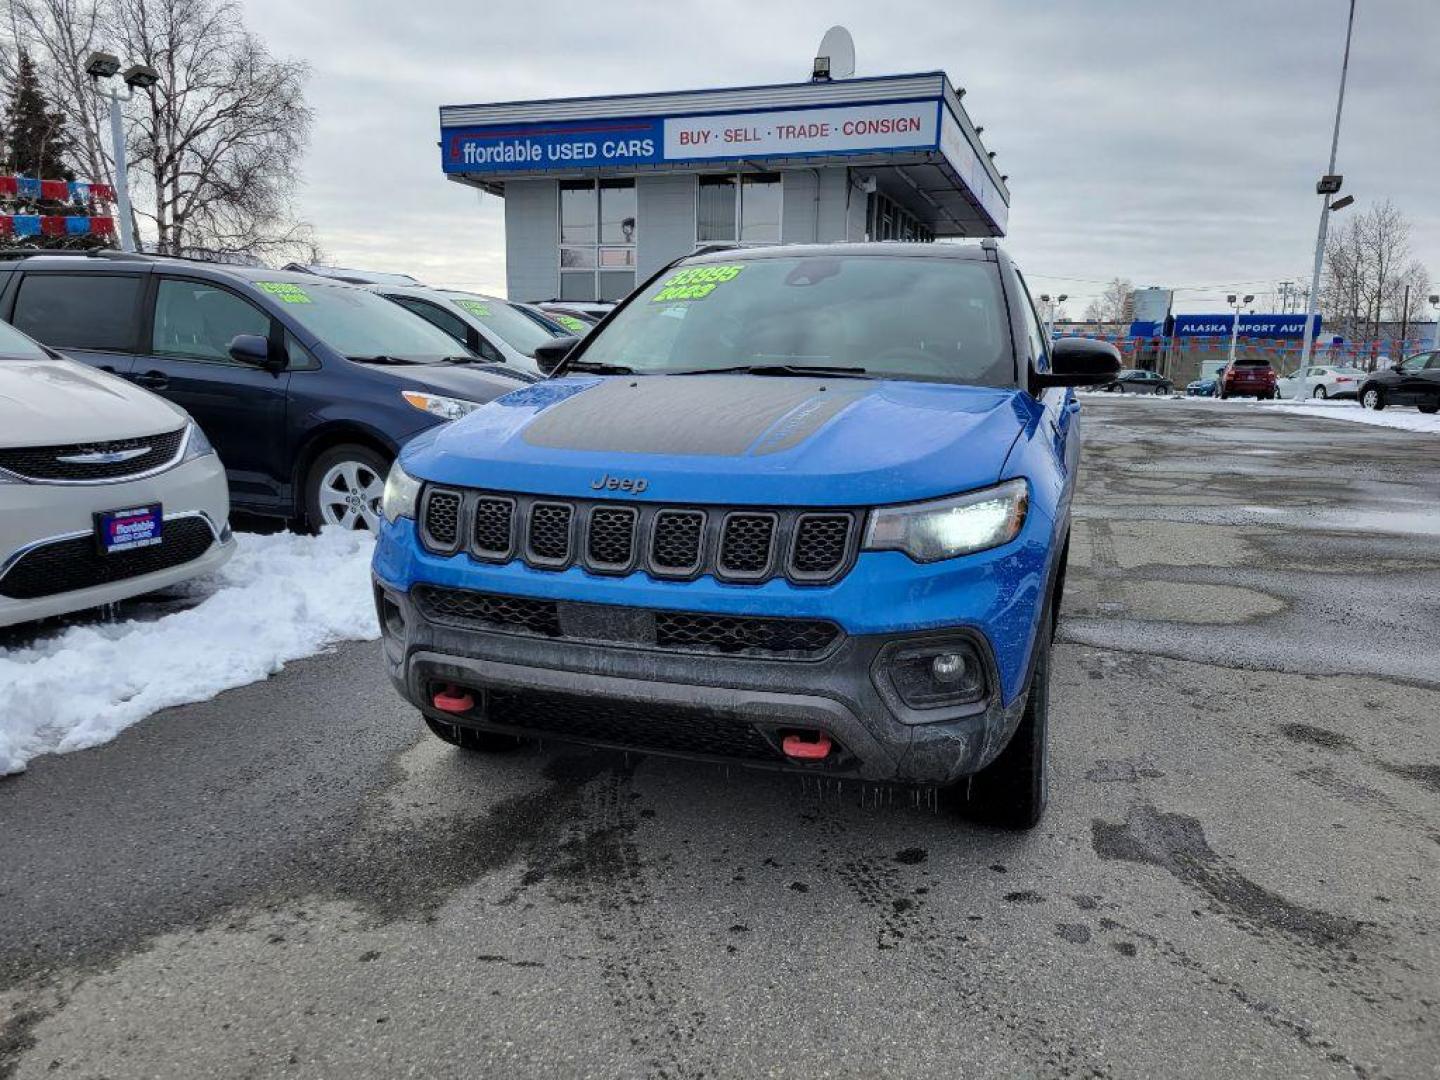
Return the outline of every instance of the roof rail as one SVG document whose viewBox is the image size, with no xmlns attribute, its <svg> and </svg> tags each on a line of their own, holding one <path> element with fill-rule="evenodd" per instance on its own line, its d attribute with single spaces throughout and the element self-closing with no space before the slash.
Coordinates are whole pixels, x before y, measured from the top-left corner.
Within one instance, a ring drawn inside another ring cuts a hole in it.
<svg viewBox="0 0 1440 1080">
<path fill-rule="evenodd" d="M 50 249 L 40 248 L 0 248 L 0 259 L 17 259 L 54 256 L 76 258 L 105 258 L 121 260 L 153 260 L 153 256 L 104 248 L 73 249 L 69 248 Z"/>
</svg>

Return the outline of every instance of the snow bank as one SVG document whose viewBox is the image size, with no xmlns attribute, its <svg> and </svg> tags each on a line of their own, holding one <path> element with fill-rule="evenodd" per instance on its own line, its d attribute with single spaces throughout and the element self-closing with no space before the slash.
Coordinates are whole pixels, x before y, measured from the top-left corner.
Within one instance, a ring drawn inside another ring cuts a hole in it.
<svg viewBox="0 0 1440 1080">
<path fill-rule="evenodd" d="M 216 574 L 193 584 L 208 596 L 196 606 L 152 620 L 80 625 L 26 647 L 0 650 L 0 775 L 22 770 L 30 759 L 42 753 L 72 751 L 100 745 L 160 708 L 209 699 L 224 690 L 265 679 L 291 660 L 313 655 L 340 641 L 379 637 L 368 575 L 374 540 L 367 534 L 333 530 L 319 537 L 239 534 L 236 555 Z"/>
<path fill-rule="evenodd" d="M 1430 434 L 1440 434 L 1440 414 L 1426 415 L 1411 407 L 1391 407 L 1381 411 L 1365 410 L 1354 400 L 1312 399 L 1302 402 L 1291 400 L 1261 401 L 1251 398 L 1234 398 L 1222 400 L 1218 398 L 1180 395 L 1168 396 L 1141 394 L 1117 394 L 1100 391 L 1082 391 L 1077 396 L 1101 398 L 1112 401 L 1149 402 L 1169 401 L 1220 407 L 1255 408 L 1279 411 L 1291 415 L 1310 416 Z"/>
<path fill-rule="evenodd" d="M 1282 410 L 1291 414 L 1312 416 L 1417 432 L 1440 434 L 1440 414 L 1425 415 L 1413 408 L 1392 407 L 1381 411 L 1368 410 L 1351 401 L 1326 401 L 1314 400 L 1300 403 L 1285 401 L 1256 403 L 1262 408 L 1270 410 Z"/>
</svg>

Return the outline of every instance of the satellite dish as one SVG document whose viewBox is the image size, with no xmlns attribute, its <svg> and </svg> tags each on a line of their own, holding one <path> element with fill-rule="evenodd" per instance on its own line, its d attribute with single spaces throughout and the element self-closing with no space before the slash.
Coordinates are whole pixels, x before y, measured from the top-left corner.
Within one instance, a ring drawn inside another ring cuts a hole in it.
<svg viewBox="0 0 1440 1080">
<path fill-rule="evenodd" d="M 812 78 L 818 80 L 851 78 L 855 71 L 855 53 L 853 40 L 849 32 L 845 27 L 837 25 L 826 31 L 818 48 Z"/>
</svg>

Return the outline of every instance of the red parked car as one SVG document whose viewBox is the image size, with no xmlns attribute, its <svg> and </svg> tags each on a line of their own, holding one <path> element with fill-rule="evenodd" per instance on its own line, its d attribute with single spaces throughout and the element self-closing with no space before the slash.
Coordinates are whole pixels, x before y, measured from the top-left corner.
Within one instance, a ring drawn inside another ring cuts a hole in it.
<svg viewBox="0 0 1440 1080">
<path fill-rule="evenodd" d="M 1278 396 L 1277 377 L 1268 360 L 1263 358 L 1238 358 L 1222 369 L 1219 375 L 1219 397 L 1251 396 L 1264 400 L 1272 400 Z"/>
</svg>

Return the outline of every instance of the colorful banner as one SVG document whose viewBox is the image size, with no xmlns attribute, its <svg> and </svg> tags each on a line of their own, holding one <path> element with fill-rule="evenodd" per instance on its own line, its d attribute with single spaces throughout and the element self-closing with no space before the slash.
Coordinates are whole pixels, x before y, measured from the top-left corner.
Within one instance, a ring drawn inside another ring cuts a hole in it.
<svg viewBox="0 0 1440 1080">
<path fill-rule="evenodd" d="M 79 203 L 102 202 L 114 202 L 114 190 L 109 184 L 99 184 L 80 181 L 44 180 L 21 176 L 0 175 L 0 197 L 16 197 L 34 200 Z"/>
<path fill-rule="evenodd" d="M 114 218 L 110 216 L 62 215 L 0 214 L 0 236 L 42 236 L 114 235 L 115 230 Z"/>
</svg>

